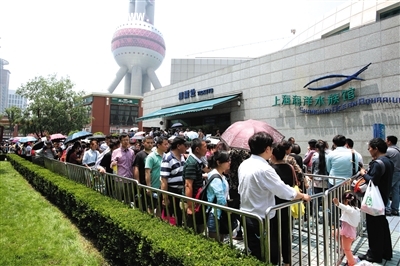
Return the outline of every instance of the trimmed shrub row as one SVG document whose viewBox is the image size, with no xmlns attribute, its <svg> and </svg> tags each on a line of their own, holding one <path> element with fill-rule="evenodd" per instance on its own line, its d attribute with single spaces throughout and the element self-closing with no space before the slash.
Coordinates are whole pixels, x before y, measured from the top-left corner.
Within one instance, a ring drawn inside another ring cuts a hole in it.
<svg viewBox="0 0 400 266">
<path fill-rule="evenodd" d="M 133 209 L 113 199 L 104 196 L 99 193 L 39 166 L 31 163 L 15 155 L 8 155 L 8 159 L 16 170 L 29 181 L 31 185 L 72 219 L 82 231 L 95 241 L 96 245 L 107 259 L 118 265 L 248 265 L 267 265 L 255 258 L 242 254 L 239 250 L 231 249 L 230 247 L 191 233 L 181 228 L 174 227 L 145 213 Z"/>
</svg>

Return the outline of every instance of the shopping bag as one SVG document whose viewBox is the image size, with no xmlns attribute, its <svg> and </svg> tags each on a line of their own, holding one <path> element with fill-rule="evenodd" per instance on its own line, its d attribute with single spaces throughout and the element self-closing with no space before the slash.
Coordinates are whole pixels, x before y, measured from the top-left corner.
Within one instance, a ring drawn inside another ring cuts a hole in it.
<svg viewBox="0 0 400 266">
<path fill-rule="evenodd" d="M 371 179 L 369 183 L 364 196 L 361 206 L 361 211 L 362 211 L 370 215 L 375 216 L 384 215 L 385 213 L 385 208 L 379 189 L 374 184 Z"/>
<path fill-rule="evenodd" d="M 161 215 L 161 219 L 169 222 L 170 224 L 175 226 L 176 224 L 176 220 L 174 216 L 169 216 L 169 217 L 167 216 L 165 211 L 164 210 L 163 208 Z"/>
<path fill-rule="evenodd" d="M 305 207 L 303 202 L 299 203 L 298 203 L 291 205 L 291 213 L 292 217 L 297 218 L 301 217 L 305 212 Z M 298 192 L 299 192 L 299 187 L 297 185 L 293 188 Z"/>
</svg>

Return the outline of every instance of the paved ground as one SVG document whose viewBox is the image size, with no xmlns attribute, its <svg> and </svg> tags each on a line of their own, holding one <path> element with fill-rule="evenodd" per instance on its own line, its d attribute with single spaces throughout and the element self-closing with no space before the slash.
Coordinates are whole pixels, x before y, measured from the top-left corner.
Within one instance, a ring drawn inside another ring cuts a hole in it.
<svg viewBox="0 0 400 266">
<path fill-rule="evenodd" d="M 318 228 L 311 229 L 312 233 L 307 235 L 307 226 L 303 225 L 302 226 L 299 234 L 299 232 L 297 223 L 293 229 L 292 260 L 292 265 L 307 265 L 309 264 L 307 259 L 310 259 L 311 263 L 310 265 L 317 265 L 315 266 L 323 265 L 323 245 L 323 239 L 320 235 L 318 238 L 315 230 Z M 388 218 L 392 240 L 393 252 L 393 258 L 389 261 L 383 260 L 383 263 L 373 263 L 373 265 L 400 266 L 400 216 L 392 216 Z M 361 255 L 366 253 L 368 249 L 368 239 L 366 234 L 366 230 L 364 230 L 361 236 L 359 236 L 352 246 L 353 255 Z M 334 261 L 343 261 L 337 265 L 343 265 L 347 262 L 345 256 L 339 257 L 339 254 L 335 252 L 331 252 L 331 261 L 329 264 L 335 265 Z M 233 243 L 238 249 L 244 250 L 244 245 L 243 241 L 238 241 L 234 240 Z M 298 241 L 300 236 L 303 241 Z M 300 256 L 302 261 L 300 263 Z M 322 231 L 322 228 L 318 229 Z"/>
<path fill-rule="evenodd" d="M 393 250 L 393 258 L 389 261 L 383 260 L 382 263 L 373 263 L 373 265 L 397 266 L 399 266 L 400 264 L 400 216 L 387 216 L 387 220 L 389 221 L 389 225 L 391 233 L 392 242 Z M 364 234 L 356 240 L 353 244 L 353 253 L 357 255 L 365 254 L 368 249 L 368 239 L 366 234 Z M 344 262 L 347 260 L 345 259 L 342 261 Z M 344 265 L 344 263 L 341 264 Z"/>
</svg>

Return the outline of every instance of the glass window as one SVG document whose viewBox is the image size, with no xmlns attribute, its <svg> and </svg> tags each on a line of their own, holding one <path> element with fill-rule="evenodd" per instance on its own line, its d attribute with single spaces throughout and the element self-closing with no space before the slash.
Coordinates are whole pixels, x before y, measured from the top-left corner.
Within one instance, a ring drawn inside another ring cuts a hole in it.
<svg viewBox="0 0 400 266">
<path fill-rule="evenodd" d="M 138 116 L 138 106 L 124 105 L 113 105 L 113 103 L 110 107 L 110 125 L 119 126 L 123 126 L 127 125 L 129 126 L 134 124 L 134 122 Z"/>
</svg>

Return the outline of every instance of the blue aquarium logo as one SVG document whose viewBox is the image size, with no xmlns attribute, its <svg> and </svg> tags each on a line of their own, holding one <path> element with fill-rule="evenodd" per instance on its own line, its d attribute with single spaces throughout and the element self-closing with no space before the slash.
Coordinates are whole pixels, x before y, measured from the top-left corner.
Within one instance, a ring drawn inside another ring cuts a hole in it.
<svg viewBox="0 0 400 266">
<path fill-rule="evenodd" d="M 324 91 L 333 89 L 343 85 L 352 80 L 357 80 L 364 81 L 364 79 L 360 78 L 358 78 L 358 75 L 367 69 L 371 64 L 370 62 L 369 64 L 361 69 L 357 72 L 352 75 L 348 76 L 339 74 L 335 74 L 322 77 L 313 80 L 305 85 L 303 88 L 305 88 L 309 85 L 313 83 L 324 79 L 333 78 L 345 78 L 345 79 L 333 84 L 314 88 L 308 87 L 309 90 L 324 90 Z"/>
</svg>

